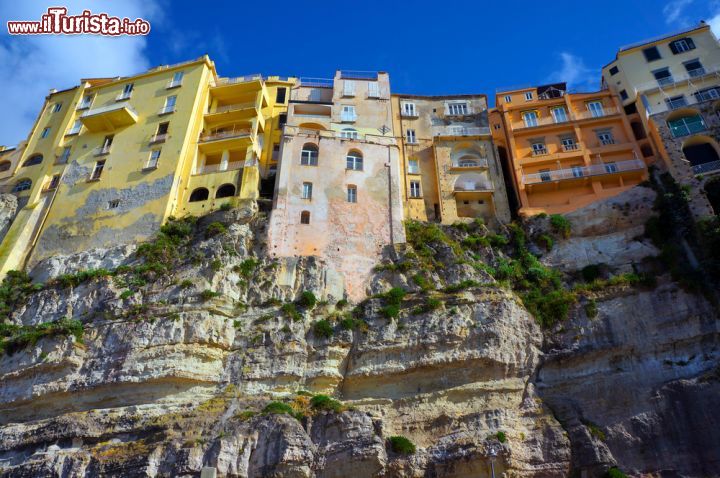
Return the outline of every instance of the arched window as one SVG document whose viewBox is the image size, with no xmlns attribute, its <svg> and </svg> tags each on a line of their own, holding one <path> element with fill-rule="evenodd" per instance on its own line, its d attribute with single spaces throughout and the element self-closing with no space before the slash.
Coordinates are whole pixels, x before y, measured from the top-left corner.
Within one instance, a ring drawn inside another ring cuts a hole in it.
<svg viewBox="0 0 720 478">
<path fill-rule="evenodd" d="M 460 158 L 458 163 L 459 167 L 477 167 L 479 166 L 479 162 L 472 156 L 467 155 Z"/>
<path fill-rule="evenodd" d="M 236 189 L 234 185 L 230 184 L 225 184 L 221 186 L 217 190 L 216 194 L 216 198 L 220 198 L 231 197 L 235 195 L 235 193 Z"/>
<path fill-rule="evenodd" d="M 313 143 L 307 143 L 303 145 L 301 153 L 301 165 L 317 166 L 318 162 L 319 151 L 318 146 Z"/>
<path fill-rule="evenodd" d="M 302 211 L 301 214 L 301 224 L 310 224 L 310 212 L 308 211 Z"/>
<path fill-rule="evenodd" d="M 340 133 L 341 138 L 350 139 L 358 139 L 359 135 L 358 131 L 353 128 L 344 128 Z"/>
<path fill-rule="evenodd" d="M 36 154 L 34 155 L 33 155 L 23 163 L 23 167 L 36 165 L 42 163 L 44 157 L 40 154 Z"/>
<path fill-rule="evenodd" d="M 19 192 L 31 189 L 32 185 L 32 181 L 33 180 L 25 178 L 27 179 L 22 179 L 18 181 L 15 185 L 12 190 L 14 192 Z"/>
<path fill-rule="evenodd" d="M 9 161 L 4 161 L 0 162 L 0 172 L 3 172 L 9 170 L 11 166 L 11 162 Z"/>
<path fill-rule="evenodd" d="M 196 188 L 191 194 L 189 200 L 189 202 L 198 202 L 207 200 L 209 196 L 209 192 L 208 189 L 204 188 Z"/>
<path fill-rule="evenodd" d="M 363 156 L 361 152 L 357 150 L 351 150 L 348 154 L 346 158 L 346 169 L 351 170 L 359 170 L 357 171 L 363 170 Z"/>
</svg>

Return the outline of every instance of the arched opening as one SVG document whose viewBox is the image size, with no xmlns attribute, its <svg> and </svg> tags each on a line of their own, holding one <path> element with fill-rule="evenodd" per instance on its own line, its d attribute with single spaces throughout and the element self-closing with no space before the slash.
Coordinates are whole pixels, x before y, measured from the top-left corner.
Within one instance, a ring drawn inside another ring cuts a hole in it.
<svg viewBox="0 0 720 478">
<path fill-rule="evenodd" d="M 40 154 L 36 154 L 34 155 L 33 155 L 29 158 L 23 163 L 23 167 L 36 165 L 42 163 L 44 157 Z"/>
<path fill-rule="evenodd" d="M 220 198 L 231 197 L 235 195 L 236 189 L 234 185 L 230 184 L 223 184 L 223 185 L 219 187 L 216 193 L 216 198 Z"/>
<path fill-rule="evenodd" d="M 9 161 L 4 161 L 0 162 L 0 172 L 3 172 L 9 170 L 11 166 L 11 162 Z"/>
<path fill-rule="evenodd" d="M 358 150 L 353 149 L 349 151 L 346 157 L 346 169 L 351 170 L 363 170 L 363 157 L 362 153 Z"/>
<path fill-rule="evenodd" d="M 310 212 L 308 211 L 302 211 L 300 220 L 301 224 L 310 224 Z"/>
<path fill-rule="evenodd" d="M 298 128 L 304 129 L 320 131 L 323 131 L 327 129 L 322 124 L 314 123 L 301 123 Z"/>
<path fill-rule="evenodd" d="M 19 192 L 27 190 L 30 190 L 32 186 L 32 180 L 28 178 L 24 178 L 24 179 L 19 180 L 15 185 L 12 190 L 14 192 Z"/>
<path fill-rule="evenodd" d="M 317 145 L 313 143 L 304 143 L 301 153 L 301 165 L 317 166 L 318 162 L 319 154 L 319 149 Z"/>
<path fill-rule="evenodd" d="M 207 188 L 196 188 L 191 194 L 189 200 L 189 202 L 198 202 L 207 200 L 209 196 L 209 192 Z"/>
<path fill-rule="evenodd" d="M 699 174 L 720 169 L 720 154 L 718 154 L 718 145 L 712 138 L 705 136 L 696 136 L 686 141 L 682 146 L 682 150 L 685 157 L 690 163 L 695 174 Z"/>
</svg>

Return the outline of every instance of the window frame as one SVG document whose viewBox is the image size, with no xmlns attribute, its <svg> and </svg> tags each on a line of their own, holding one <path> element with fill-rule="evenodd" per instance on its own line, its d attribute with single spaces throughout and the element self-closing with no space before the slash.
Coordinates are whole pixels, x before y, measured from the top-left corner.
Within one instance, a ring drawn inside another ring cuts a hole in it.
<svg viewBox="0 0 720 478">
<path fill-rule="evenodd" d="M 361 152 L 356 150 L 350 150 L 346 155 L 346 170 L 359 171 L 363 171 L 364 167 L 364 158 Z"/>
<path fill-rule="evenodd" d="M 313 187 L 313 183 L 311 182 L 303 182 L 302 184 L 302 188 L 301 199 L 310 200 L 312 200 Z"/>
<path fill-rule="evenodd" d="M 652 46 L 644 49 L 642 51 L 647 63 L 653 62 L 662 59 L 662 56 L 657 46 Z M 650 52 L 654 52 L 651 55 Z M 653 58 L 649 57 L 653 56 Z"/>
<path fill-rule="evenodd" d="M 420 165 L 419 160 L 414 158 L 410 158 L 409 160 L 408 158 L 408 174 L 420 174 Z M 415 165 L 414 167 L 411 165 Z"/>
<path fill-rule="evenodd" d="M 348 185 L 346 189 L 347 193 L 347 202 L 350 203 L 357 203 L 357 186 L 353 185 Z"/>
<path fill-rule="evenodd" d="M 420 181 L 415 180 L 411 180 L 410 183 L 409 189 L 410 193 L 410 198 L 422 198 L 422 190 Z"/>
<path fill-rule="evenodd" d="M 300 165 L 305 166 L 317 166 L 319 159 L 319 147 L 313 143 L 305 143 L 301 150 L 301 160 Z M 311 145 L 315 147 L 315 149 L 305 149 L 307 145 Z"/>
</svg>

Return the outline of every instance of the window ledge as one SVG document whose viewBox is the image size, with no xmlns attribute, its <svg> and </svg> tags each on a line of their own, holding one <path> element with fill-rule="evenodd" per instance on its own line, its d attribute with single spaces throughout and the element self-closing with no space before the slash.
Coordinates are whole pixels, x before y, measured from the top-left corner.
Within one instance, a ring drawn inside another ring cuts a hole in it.
<svg viewBox="0 0 720 478">
<path fill-rule="evenodd" d="M 158 169 L 158 166 L 156 165 L 154 166 L 147 166 L 142 168 L 142 172 L 144 172 L 156 170 Z"/>
<path fill-rule="evenodd" d="M 102 179 L 100 178 L 89 178 L 87 181 L 88 183 L 93 182 L 98 182 Z"/>
</svg>

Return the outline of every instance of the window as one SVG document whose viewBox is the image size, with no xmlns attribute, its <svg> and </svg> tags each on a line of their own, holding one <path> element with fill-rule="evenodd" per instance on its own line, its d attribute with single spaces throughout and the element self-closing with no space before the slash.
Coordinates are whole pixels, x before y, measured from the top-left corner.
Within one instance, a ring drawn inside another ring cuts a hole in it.
<svg viewBox="0 0 720 478">
<path fill-rule="evenodd" d="M 695 114 L 682 117 L 668 122 L 669 127 L 674 138 L 685 136 L 706 130 L 706 125 L 703 119 L 699 114 Z"/>
<path fill-rule="evenodd" d="M 597 136 L 599 141 L 601 145 L 610 145 L 615 144 L 615 141 L 611 131 L 604 131 L 602 132 L 597 132 Z"/>
<path fill-rule="evenodd" d="M 578 145 L 576 143 L 574 138 L 567 137 L 565 138 L 561 138 L 561 143 L 564 151 L 574 151 L 578 149 Z"/>
<path fill-rule="evenodd" d="M 271 161 L 277 161 L 279 160 L 280 150 L 280 144 L 276 143 L 274 145 L 273 143 L 272 155 L 271 159 L 273 160 Z"/>
<path fill-rule="evenodd" d="M 447 103 L 447 115 L 468 115 L 468 107 L 467 103 Z"/>
<path fill-rule="evenodd" d="M 351 80 L 344 80 L 343 85 L 343 96 L 350 97 L 355 96 L 355 81 Z"/>
<path fill-rule="evenodd" d="M 671 74 L 669 68 L 661 68 L 663 69 L 656 70 L 652 72 L 657 81 L 660 86 L 668 85 L 673 83 L 673 79 Z"/>
<path fill-rule="evenodd" d="M 184 72 L 180 71 L 175 73 L 174 74 L 172 80 L 169 82 L 167 88 L 173 88 L 178 87 L 182 85 L 182 81 L 184 74 Z"/>
<path fill-rule="evenodd" d="M 129 99 L 131 96 L 133 89 L 134 85 L 131 83 L 124 85 L 123 91 L 117 98 L 117 100 L 122 100 Z"/>
<path fill-rule="evenodd" d="M 346 157 L 346 169 L 351 170 L 357 170 L 359 171 L 363 169 L 363 156 L 359 151 L 353 150 L 348 153 Z"/>
<path fill-rule="evenodd" d="M 418 181 L 410 181 L 410 197 L 413 198 L 419 198 L 421 197 L 421 193 L 420 182 Z"/>
<path fill-rule="evenodd" d="M 505 103 L 510 103 L 512 102 L 512 98 L 511 95 L 506 95 L 504 98 Z"/>
<path fill-rule="evenodd" d="M 501 125 L 499 124 L 493 124 L 493 128 L 496 130 L 499 130 L 501 127 Z"/>
<path fill-rule="evenodd" d="M 587 103 L 587 107 L 590 112 L 592 117 L 600 117 L 604 116 L 604 111 L 602 102 L 598 101 L 595 101 Z"/>
<path fill-rule="evenodd" d="M 151 142 L 164 142 L 167 138 L 169 126 L 169 122 L 164 122 L 159 124 L 156 133 L 153 138 Z"/>
<path fill-rule="evenodd" d="M 82 123 L 80 120 L 76 120 L 71 128 L 67 133 L 67 135 L 74 135 L 79 134 L 82 128 Z"/>
<path fill-rule="evenodd" d="M 538 120 L 537 122 L 538 116 L 536 111 L 530 111 L 522 113 L 523 120 L 525 124 L 526 127 L 532 127 L 537 126 L 538 122 Z"/>
<path fill-rule="evenodd" d="M 12 164 L 10 161 L 3 161 L 1 162 L 0 163 L 0 172 L 8 171 L 11 168 Z"/>
<path fill-rule="evenodd" d="M 609 72 L 612 77 L 618 73 L 619 73 L 619 68 L 616 66 L 614 66 L 609 69 Z"/>
<path fill-rule="evenodd" d="M 312 199 L 312 183 L 308 182 L 304 182 L 302 186 L 302 198 L 305 199 Z"/>
<path fill-rule="evenodd" d="M 285 104 L 286 100 L 287 92 L 287 88 L 283 87 L 278 87 L 276 91 L 276 103 L 281 104 Z"/>
<path fill-rule="evenodd" d="M 652 46 L 654 47 L 650 47 L 643 50 L 643 53 L 645 57 L 647 62 L 650 62 L 655 61 L 661 58 L 660 52 L 656 46 Z"/>
<path fill-rule="evenodd" d="M 539 170 L 541 181 L 545 182 L 550 181 L 551 181 L 551 170 L 549 169 L 543 169 Z"/>
<path fill-rule="evenodd" d="M 165 106 L 162 108 L 159 114 L 166 114 L 173 113 L 175 110 L 176 101 L 177 97 L 176 95 L 166 97 Z"/>
<path fill-rule="evenodd" d="M 465 156 L 459 159 L 459 167 L 478 167 L 479 165 L 478 161 L 471 156 Z"/>
<path fill-rule="evenodd" d="M 99 160 L 101 161 L 97 161 L 93 170 L 90 177 L 90 180 L 99 180 L 102 174 L 103 168 L 104 170 L 105 160 Z"/>
<path fill-rule="evenodd" d="M 60 181 L 60 174 L 56 174 L 52 176 L 47 188 L 47 190 L 53 190 L 57 189 L 58 186 Z"/>
<path fill-rule="evenodd" d="M 69 160 L 71 149 L 71 147 L 64 147 L 64 148 L 61 154 L 57 159 L 57 163 L 60 164 L 66 164 Z"/>
<path fill-rule="evenodd" d="M 340 137 L 346 139 L 358 139 L 359 137 L 358 131 L 352 128 L 344 128 L 340 133 Z"/>
<path fill-rule="evenodd" d="M 526 92 L 525 95 L 525 100 L 527 101 L 531 101 L 533 98 L 533 93 L 531 92 Z"/>
<path fill-rule="evenodd" d="M 413 144 L 417 143 L 416 135 L 414 129 L 407 129 L 406 132 L 406 139 L 407 143 Z"/>
<path fill-rule="evenodd" d="M 629 98 L 628 94 L 626 90 L 622 90 L 619 92 L 621 99 L 621 100 L 625 101 Z"/>
<path fill-rule="evenodd" d="M 560 108 L 555 108 L 551 109 L 551 112 L 555 123 L 560 123 L 567 122 L 568 120 L 567 113 L 565 109 L 566 108 L 558 107 Z"/>
<path fill-rule="evenodd" d="M 300 223 L 303 224 L 310 224 L 310 212 L 308 211 L 302 211 L 301 214 Z"/>
<path fill-rule="evenodd" d="M 402 105 L 402 116 L 413 117 L 417 116 L 417 112 L 415 103 L 409 102 L 403 102 Z"/>
<path fill-rule="evenodd" d="M 695 45 L 693 39 L 689 38 L 683 38 L 669 43 L 669 47 L 673 54 L 677 55 L 678 54 L 695 49 Z"/>
<path fill-rule="evenodd" d="M 49 127 L 45 127 L 42 131 L 40 137 L 42 139 L 47 138 L 49 135 L 51 128 Z"/>
<path fill-rule="evenodd" d="M 608 173 L 614 173 L 618 172 L 617 164 L 614 162 L 607 162 L 609 163 L 605 163 L 605 171 Z"/>
<path fill-rule="evenodd" d="M 352 203 L 356 203 L 357 201 L 357 187 L 353 185 L 349 185 L 347 188 L 347 202 Z"/>
<path fill-rule="evenodd" d="M 378 98 L 380 97 L 379 88 L 379 84 L 378 82 L 374 82 L 370 81 L 372 82 L 368 82 L 368 97 L 371 98 Z"/>
<path fill-rule="evenodd" d="M 572 166 L 571 168 L 573 176 L 573 177 L 578 178 L 583 177 L 583 167 L 581 166 Z"/>
<path fill-rule="evenodd" d="M 153 150 L 151 151 L 149 160 L 145 168 L 146 169 L 153 169 L 157 168 L 159 159 L 161 154 L 161 149 L 156 149 L 158 150 Z"/>
<path fill-rule="evenodd" d="M 313 166 L 317 166 L 318 162 L 319 151 L 317 146 L 312 143 L 306 143 L 303 147 L 301 154 L 301 165 Z"/>
<path fill-rule="evenodd" d="M 119 207 L 121 202 L 119 199 L 116 199 L 108 201 L 108 209 L 114 209 Z"/>
<path fill-rule="evenodd" d="M 705 101 L 709 100 L 720 99 L 720 88 L 714 87 L 708 89 L 702 90 L 696 93 L 695 94 L 697 101 Z"/>
<path fill-rule="evenodd" d="M 232 184 L 223 184 L 217 190 L 215 198 L 217 199 L 222 198 L 231 197 L 235 196 L 236 190 L 235 186 Z"/>
<path fill-rule="evenodd" d="M 113 135 L 109 135 L 104 137 L 103 143 L 100 147 L 95 150 L 95 155 L 102 155 L 109 154 L 113 141 L 114 137 Z"/>
<path fill-rule="evenodd" d="M 36 154 L 31 156 L 23 163 L 23 167 L 31 166 L 41 164 L 43 160 L 43 156 L 40 154 Z"/>
<path fill-rule="evenodd" d="M 354 122 L 356 119 L 355 106 L 351 105 L 343 105 L 341 115 L 341 121 L 346 122 Z"/>
<path fill-rule="evenodd" d="M 669 109 L 676 109 L 680 107 L 687 106 L 687 102 L 685 97 L 684 95 L 680 95 L 678 96 L 672 97 L 665 100 L 667 104 Z"/>
<path fill-rule="evenodd" d="M 12 192 L 22 192 L 20 191 L 30 190 L 32 186 L 32 180 L 30 179 L 22 179 L 16 183 L 12 190 Z"/>
<path fill-rule="evenodd" d="M 536 142 L 531 144 L 532 150 L 532 155 L 535 156 L 539 156 L 544 155 L 548 153 L 546 146 L 544 142 Z"/>
<path fill-rule="evenodd" d="M 420 173 L 419 162 L 417 159 L 412 159 L 408 160 L 408 173 L 411 174 L 418 174 Z"/>
<path fill-rule="evenodd" d="M 278 120 L 279 126 L 282 126 L 286 124 L 287 122 L 287 113 L 281 113 L 280 115 L 279 113 L 279 118 Z"/>
<path fill-rule="evenodd" d="M 704 75 L 706 71 L 701 63 L 698 59 L 695 59 L 684 63 L 684 68 L 685 66 L 687 72 L 690 77 L 698 77 Z"/>
<path fill-rule="evenodd" d="M 60 111 L 62 107 L 62 102 L 58 102 L 53 105 L 52 112 L 55 113 Z"/>
<path fill-rule="evenodd" d="M 94 97 L 94 95 L 85 95 L 80 102 L 77 107 L 77 109 L 86 109 L 90 107 L 93 101 Z"/>
<path fill-rule="evenodd" d="M 194 190 L 193 190 L 190 196 L 189 201 L 190 202 L 198 202 L 207 200 L 209 196 L 209 192 L 207 188 L 198 188 Z"/>
</svg>

